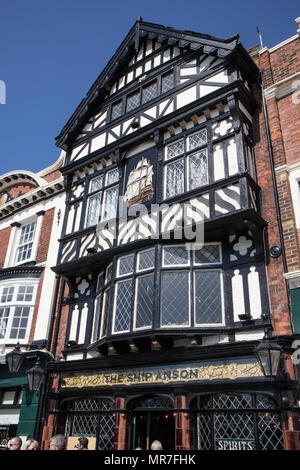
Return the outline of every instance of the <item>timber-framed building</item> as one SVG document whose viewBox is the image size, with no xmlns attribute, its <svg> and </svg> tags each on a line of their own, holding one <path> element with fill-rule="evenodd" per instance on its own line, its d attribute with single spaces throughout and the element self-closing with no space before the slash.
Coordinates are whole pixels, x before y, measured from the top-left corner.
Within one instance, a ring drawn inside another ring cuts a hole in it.
<svg viewBox="0 0 300 470">
<path fill-rule="evenodd" d="M 158 438 L 166 450 L 181 449 L 274 449 L 292 448 L 296 433 L 291 421 L 293 370 L 290 359 L 292 335 L 281 256 L 271 247 L 280 245 L 280 234 L 275 209 L 275 198 L 270 187 L 272 172 L 261 104 L 260 72 L 236 36 L 224 39 L 149 23 L 138 20 L 58 136 L 56 144 L 67 152 L 62 170 L 66 189 L 66 209 L 57 263 L 53 270 L 61 277 L 62 289 L 57 298 L 56 332 L 55 345 L 63 360 L 50 364 L 43 444 L 46 449 L 52 435 L 59 432 L 68 434 L 70 446 L 79 435 L 88 436 L 95 449 L 149 449 L 151 441 Z M 255 346 L 263 337 L 276 338 L 286 357 L 277 382 L 264 377 L 253 352 Z M 204 228 L 204 244 L 195 248 L 191 236 L 201 224 Z M 283 401 L 288 408 L 282 413 Z"/>
</svg>

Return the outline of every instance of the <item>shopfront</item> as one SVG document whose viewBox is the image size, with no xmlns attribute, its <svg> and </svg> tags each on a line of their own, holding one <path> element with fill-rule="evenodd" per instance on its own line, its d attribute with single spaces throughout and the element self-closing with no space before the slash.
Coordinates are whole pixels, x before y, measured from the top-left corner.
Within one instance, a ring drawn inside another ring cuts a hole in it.
<svg viewBox="0 0 300 470">
<path fill-rule="evenodd" d="M 160 440 L 165 451 L 180 450 L 279 450 L 284 448 L 279 398 L 274 389 L 274 385 L 264 378 L 258 364 L 252 357 L 230 359 L 150 366 L 107 369 L 83 372 L 61 372 L 58 397 L 55 405 L 49 412 L 48 421 L 52 425 L 53 433 L 63 433 L 69 437 L 69 441 L 73 446 L 74 438 L 81 436 L 89 437 L 93 448 L 101 450 L 132 450 L 138 448 L 149 450 L 153 440 Z"/>
</svg>

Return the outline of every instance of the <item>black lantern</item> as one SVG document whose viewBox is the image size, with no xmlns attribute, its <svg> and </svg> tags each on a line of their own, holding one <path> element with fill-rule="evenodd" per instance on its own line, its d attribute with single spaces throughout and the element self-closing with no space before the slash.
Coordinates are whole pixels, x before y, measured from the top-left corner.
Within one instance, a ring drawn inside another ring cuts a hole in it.
<svg viewBox="0 0 300 470">
<path fill-rule="evenodd" d="M 276 378 L 278 371 L 279 363 L 281 352 L 281 347 L 277 344 L 267 340 L 268 339 L 264 339 L 254 348 L 254 352 L 257 358 L 265 377 L 272 378 Z"/>
<path fill-rule="evenodd" d="M 33 367 L 27 371 L 28 385 L 30 391 L 39 391 L 44 380 L 46 375 L 44 370 L 41 366 L 40 361 L 38 358 L 37 361 Z"/>
<path fill-rule="evenodd" d="M 14 350 L 9 353 L 6 355 L 6 359 L 9 371 L 9 372 L 13 373 L 17 373 L 19 370 L 24 359 L 24 355 L 20 349 L 20 344 L 18 343 L 14 349 Z"/>
</svg>

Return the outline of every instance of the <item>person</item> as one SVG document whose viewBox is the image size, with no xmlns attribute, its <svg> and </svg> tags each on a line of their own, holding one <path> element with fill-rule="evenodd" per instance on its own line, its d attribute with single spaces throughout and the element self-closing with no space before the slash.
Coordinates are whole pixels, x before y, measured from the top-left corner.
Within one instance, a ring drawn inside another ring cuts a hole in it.
<svg viewBox="0 0 300 470">
<path fill-rule="evenodd" d="M 144 450 L 140 447 L 136 447 L 135 450 Z"/>
<path fill-rule="evenodd" d="M 161 442 L 157 440 L 156 440 L 152 442 L 151 446 L 151 450 L 161 450 L 163 449 L 162 446 Z"/>
<path fill-rule="evenodd" d="M 78 438 L 79 443 L 80 444 L 75 446 L 76 450 L 89 450 L 88 447 L 88 438 L 84 437 L 79 437 L 81 438 Z"/>
<path fill-rule="evenodd" d="M 8 445 L 8 449 L 11 450 L 21 450 L 22 443 L 22 439 L 20 437 L 16 436 L 9 441 Z"/>
<path fill-rule="evenodd" d="M 58 435 L 53 436 L 50 441 L 50 450 L 65 450 L 67 442 L 66 441 L 66 437 L 60 434 L 56 434 Z"/>
<path fill-rule="evenodd" d="M 39 444 L 36 440 L 30 439 L 28 440 L 27 440 L 24 446 L 23 450 L 38 450 L 39 448 Z"/>
</svg>

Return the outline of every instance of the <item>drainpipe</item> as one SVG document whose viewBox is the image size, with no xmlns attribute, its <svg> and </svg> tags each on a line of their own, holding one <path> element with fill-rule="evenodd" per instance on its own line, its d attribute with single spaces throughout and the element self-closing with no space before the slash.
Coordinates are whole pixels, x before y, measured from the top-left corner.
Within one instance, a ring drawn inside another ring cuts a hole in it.
<svg viewBox="0 0 300 470">
<path fill-rule="evenodd" d="M 262 82 L 261 73 L 260 74 L 260 80 L 262 96 L 262 100 L 266 131 L 268 147 L 272 177 L 272 181 L 274 193 L 276 212 L 278 223 L 281 250 L 283 263 L 284 273 L 288 272 L 284 242 L 283 232 L 282 225 L 280 208 L 276 180 L 274 164 L 274 159 L 269 127 L 269 123 L 267 111 L 266 104 Z M 290 300 L 289 285 L 287 280 L 285 278 L 285 283 L 286 287 L 288 302 L 288 309 L 291 322 L 291 311 Z"/>
</svg>

